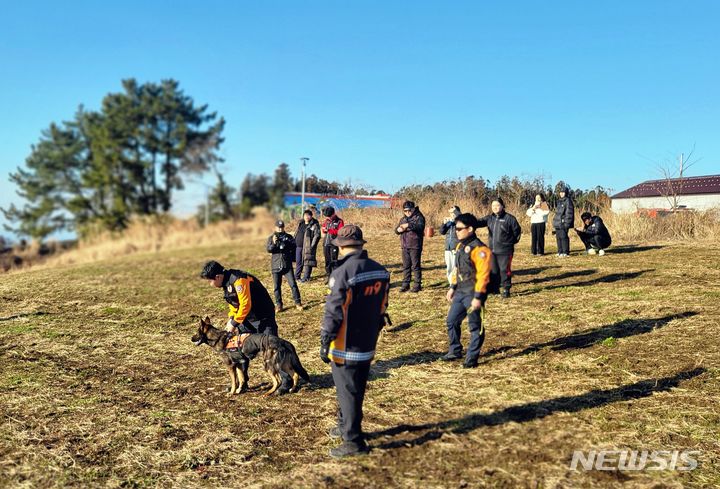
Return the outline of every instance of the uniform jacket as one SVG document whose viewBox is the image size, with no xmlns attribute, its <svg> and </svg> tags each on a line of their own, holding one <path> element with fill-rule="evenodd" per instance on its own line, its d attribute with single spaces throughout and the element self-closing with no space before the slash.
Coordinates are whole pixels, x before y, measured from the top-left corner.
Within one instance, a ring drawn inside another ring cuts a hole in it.
<svg viewBox="0 0 720 489">
<path fill-rule="evenodd" d="M 295 258 L 295 253 L 296 245 L 293 236 L 285 232 L 275 233 L 268 238 L 266 247 L 268 252 L 272 253 L 271 262 L 271 270 L 274 272 L 278 272 L 292 268 L 292 264 Z M 277 236 L 276 242 L 273 242 L 273 236 Z"/>
<path fill-rule="evenodd" d="M 223 287 L 225 300 L 229 305 L 229 311 L 228 316 L 233 320 L 235 327 L 247 319 L 251 321 L 274 317 L 274 304 L 265 288 L 257 278 L 243 270 L 230 270 L 224 271 Z"/>
<path fill-rule="evenodd" d="M 559 199 L 556 204 L 555 214 L 552 223 L 554 229 L 569 229 L 574 227 L 574 205 L 572 200 L 567 194 L 565 198 Z"/>
<path fill-rule="evenodd" d="M 487 288 L 490 278 L 492 252 L 477 236 L 472 236 L 456 244 L 456 265 L 451 277 L 451 288 L 461 293 L 468 294 L 472 294 L 474 298 L 484 300 L 487 295 Z"/>
<path fill-rule="evenodd" d="M 343 227 L 344 222 L 337 214 L 333 214 L 333 216 L 326 218 L 323 222 L 321 229 L 323 234 L 325 232 L 324 246 L 331 246 L 331 241 L 337 237 L 337 233 L 339 229 Z"/>
<path fill-rule="evenodd" d="M 410 216 L 403 216 L 395 227 L 395 233 L 400 235 L 401 247 L 405 249 L 423 249 L 423 243 L 425 224 L 425 220 L 424 216 L 420 211 L 418 207 L 416 207 Z M 398 233 L 397 229 L 400 225 L 408 223 L 408 229 L 401 233 Z"/>
<path fill-rule="evenodd" d="M 521 234 L 521 228 L 516 218 L 502 210 L 499 215 L 491 214 L 478 220 L 478 227 L 487 227 L 489 234 L 489 246 L 493 253 L 500 255 L 510 255 L 514 253 L 514 246 L 520 240 Z"/>
<path fill-rule="evenodd" d="M 306 226 L 303 245 L 303 264 L 308 266 L 315 267 L 317 266 L 317 261 L 316 257 L 317 247 L 321 237 L 321 232 L 320 225 L 317 219 L 313 218 Z"/>
<path fill-rule="evenodd" d="M 368 257 L 367 251 L 361 250 L 347 255 L 340 259 L 337 268 L 333 271 L 329 283 L 330 293 L 327 298 L 320 340 L 325 344 L 329 343 L 329 357 L 337 364 L 355 365 L 362 364 L 369 364 L 374 357 L 378 335 L 384 324 L 384 316 L 388 301 L 390 274 L 383 266 Z"/>
</svg>

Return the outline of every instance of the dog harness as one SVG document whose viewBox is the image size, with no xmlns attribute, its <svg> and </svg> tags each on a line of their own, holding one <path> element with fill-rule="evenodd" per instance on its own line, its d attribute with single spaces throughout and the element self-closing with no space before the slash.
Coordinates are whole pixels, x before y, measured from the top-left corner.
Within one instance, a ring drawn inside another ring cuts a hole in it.
<svg viewBox="0 0 720 489">
<path fill-rule="evenodd" d="M 244 342 L 250 335 L 250 333 L 245 333 L 238 335 L 234 335 L 229 338 L 225 346 L 225 351 L 236 352 L 242 349 Z"/>
</svg>

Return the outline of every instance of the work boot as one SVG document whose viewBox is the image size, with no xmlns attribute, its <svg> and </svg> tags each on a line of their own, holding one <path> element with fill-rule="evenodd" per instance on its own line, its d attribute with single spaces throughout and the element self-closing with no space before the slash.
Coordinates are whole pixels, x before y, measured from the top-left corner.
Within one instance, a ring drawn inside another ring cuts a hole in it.
<svg viewBox="0 0 720 489">
<path fill-rule="evenodd" d="M 342 435 L 339 427 L 336 425 L 329 429 L 328 432 L 329 437 L 333 439 L 338 439 L 342 438 Z"/>
<path fill-rule="evenodd" d="M 335 448 L 330 449 L 329 453 L 331 457 L 336 458 L 340 458 L 359 455 L 366 454 L 369 452 L 369 448 L 365 442 L 359 443 L 343 442 L 343 444 Z"/>
<path fill-rule="evenodd" d="M 478 361 L 475 357 L 475 359 L 466 359 L 463 365 L 463 368 L 468 369 L 472 368 L 476 368 L 478 365 Z"/>
<path fill-rule="evenodd" d="M 410 288 L 409 285 L 405 284 L 403 284 L 400 289 L 399 291 L 402 293 L 409 291 Z"/>
<path fill-rule="evenodd" d="M 421 286 L 417 285 L 410 290 L 410 292 L 415 293 L 419 293 L 421 290 Z"/>
<path fill-rule="evenodd" d="M 461 355 L 449 352 L 440 358 L 443 361 L 453 361 L 461 359 L 462 357 Z"/>
</svg>

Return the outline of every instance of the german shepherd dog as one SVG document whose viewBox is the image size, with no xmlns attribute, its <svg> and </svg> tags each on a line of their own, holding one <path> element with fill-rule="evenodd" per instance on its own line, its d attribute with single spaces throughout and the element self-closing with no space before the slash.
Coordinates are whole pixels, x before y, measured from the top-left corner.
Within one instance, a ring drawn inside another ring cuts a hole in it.
<svg viewBox="0 0 720 489">
<path fill-rule="evenodd" d="M 208 317 L 200 321 L 197 333 L 191 337 L 196 346 L 205 343 L 219 353 L 228 370 L 231 382 L 230 395 L 246 392 L 248 383 L 248 371 L 249 361 L 256 357 L 258 353 L 262 353 L 264 368 L 271 377 L 273 385 L 266 395 L 282 392 L 277 389 L 284 383 L 282 379 L 292 380 L 292 386 L 288 392 L 296 392 L 299 376 L 309 382 L 309 376 L 301 364 L 294 347 L 291 343 L 278 337 L 262 334 L 252 334 L 246 333 L 238 335 L 220 330 L 212 326 Z"/>
</svg>

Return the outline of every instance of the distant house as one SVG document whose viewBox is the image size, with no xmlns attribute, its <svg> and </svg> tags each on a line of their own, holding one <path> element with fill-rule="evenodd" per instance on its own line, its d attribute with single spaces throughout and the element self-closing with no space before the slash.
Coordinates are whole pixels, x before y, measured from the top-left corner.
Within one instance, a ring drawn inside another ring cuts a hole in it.
<svg viewBox="0 0 720 489">
<path fill-rule="evenodd" d="M 614 212 L 619 213 L 635 212 L 639 210 L 669 210 L 673 208 L 673 202 L 678 209 L 707 210 L 713 208 L 720 208 L 720 175 L 709 175 L 711 176 L 688 177 L 673 179 L 648 180 L 616 194 L 611 197 L 611 207 Z"/>
</svg>

